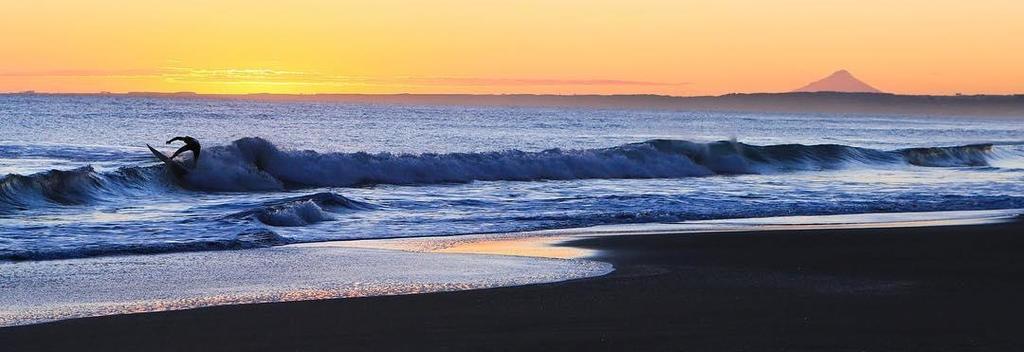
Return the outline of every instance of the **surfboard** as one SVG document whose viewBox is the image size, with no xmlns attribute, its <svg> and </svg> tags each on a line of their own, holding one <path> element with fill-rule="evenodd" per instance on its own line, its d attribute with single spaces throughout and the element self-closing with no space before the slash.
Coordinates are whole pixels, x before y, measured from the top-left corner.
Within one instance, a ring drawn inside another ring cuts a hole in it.
<svg viewBox="0 0 1024 352">
<path fill-rule="evenodd" d="M 186 175 L 190 170 L 154 148 L 148 144 L 146 145 L 154 155 L 164 163 L 175 176 L 180 177 Z"/>
</svg>

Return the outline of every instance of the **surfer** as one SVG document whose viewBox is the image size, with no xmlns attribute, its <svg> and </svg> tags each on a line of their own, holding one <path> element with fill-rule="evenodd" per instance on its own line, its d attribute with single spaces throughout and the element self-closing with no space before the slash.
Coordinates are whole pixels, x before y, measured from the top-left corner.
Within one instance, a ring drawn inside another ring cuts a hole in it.
<svg viewBox="0 0 1024 352">
<path fill-rule="evenodd" d="M 195 138 L 188 136 L 183 137 L 179 136 L 169 140 L 164 144 L 169 144 L 174 141 L 179 140 L 185 143 L 185 145 L 178 149 L 170 158 L 172 159 L 182 153 L 186 151 L 191 151 L 193 154 L 193 167 L 194 169 L 197 165 L 200 153 L 201 147 L 199 143 Z"/>
</svg>

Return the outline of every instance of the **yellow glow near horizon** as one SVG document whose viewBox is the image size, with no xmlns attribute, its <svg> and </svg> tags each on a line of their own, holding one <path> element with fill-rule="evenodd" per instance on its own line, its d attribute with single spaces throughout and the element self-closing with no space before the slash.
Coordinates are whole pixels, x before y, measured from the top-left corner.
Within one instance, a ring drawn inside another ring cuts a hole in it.
<svg viewBox="0 0 1024 352">
<path fill-rule="evenodd" d="M 56 92 L 194 91 L 204 93 L 403 93 L 532 93 L 585 94 L 644 93 L 684 95 L 788 91 L 843 68 L 877 88 L 890 92 L 939 94 L 966 93 L 1024 93 L 1024 3 L 1018 0 L 928 1 L 829 0 L 729 1 L 642 0 L 480 1 L 458 0 L 408 1 L 195 1 L 47 0 L 29 1 L 3 0 L 0 12 L 0 91 L 34 90 Z"/>
</svg>

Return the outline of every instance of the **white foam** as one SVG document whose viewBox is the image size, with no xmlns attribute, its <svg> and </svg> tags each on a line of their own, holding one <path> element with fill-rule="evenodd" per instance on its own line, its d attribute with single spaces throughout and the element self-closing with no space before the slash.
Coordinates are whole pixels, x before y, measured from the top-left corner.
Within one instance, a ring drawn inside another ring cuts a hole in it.
<svg viewBox="0 0 1024 352">
<path fill-rule="evenodd" d="M 329 215 L 318 205 L 312 200 L 305 200 L 282 207 L 270 209 L 260 215 L 259 220 L 266 224 L 274 226 L 302 226 L 329 220 L 333 220 L 333 216 Z"/>
<path fill-rule="evenodd" d="M 216 305 L 406 294 L 488 288 L 563 281 L 606 274 L 613 269 L 610 264 L 591 261 L 467 254 L 417 253 L 398 251 L 306 245 L 230 251 L 199 252 L 136 256 L 121 256 L 0 264 L 0 326 L 18 325 L 81 317 L 184 309 Z"/>
</svg>

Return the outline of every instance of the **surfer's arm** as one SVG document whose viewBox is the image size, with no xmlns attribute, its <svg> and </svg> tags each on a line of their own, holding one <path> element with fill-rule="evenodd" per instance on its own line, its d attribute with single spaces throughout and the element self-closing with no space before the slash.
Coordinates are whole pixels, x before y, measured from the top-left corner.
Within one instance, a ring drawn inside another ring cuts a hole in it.
<svg viewBox="0 0 1024 352">
<path fill-rule="evenodd" d="M 175 137 L 171 139 L 164 143 L 166 144 L 170 144 L 172 142 L 177 140 L 184 141 L 184 137 L 182 137 L 178 136 L 180 137 Z"/>
</svg>

